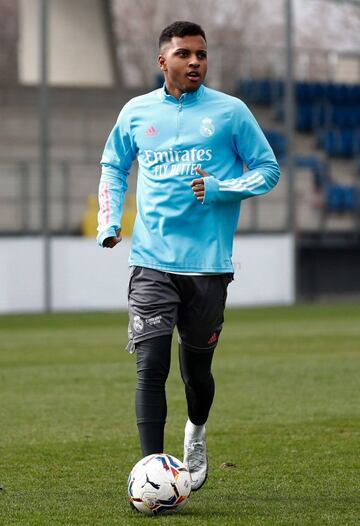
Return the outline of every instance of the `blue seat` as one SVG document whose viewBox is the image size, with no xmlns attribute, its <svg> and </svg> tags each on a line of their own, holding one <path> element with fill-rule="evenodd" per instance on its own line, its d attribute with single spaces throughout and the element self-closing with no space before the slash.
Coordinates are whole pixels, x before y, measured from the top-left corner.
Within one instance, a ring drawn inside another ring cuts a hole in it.
<svg viewBox="0 0 360 526">
<path fill-rule="evenodd" d="M 314 188 L 316 191 L 323 190 L 331 184 L 329 169 L 329 164 L 316 155 L 296 155 L 294 161 L 295 159 L 295 166 L 300 167 L 308 168 L 312 171 Z"/>
<path fill-rule="evenodd" d="M 296 115 L 296 129 L 300 131 L 307 132 L 314 130 L 315 125 L 315 115 L 314 106 L 311 104 L 307 104 L 301 103 L 303 104 L 298 105 Z"/>
<path fill-rule="evenodd" d="M 282 163 L 286 155 L 287 145 L 286 136 L 282 133 L 271 129 L 263 130 L 266 137 L 276 156 L 278 161 Z"/>
<path fill-rule="evenodd" d="M 329 112 L 329 124 L 335 127 L 342 128 L 355 128 L 360 126 L 360 107 L 351 105 L 339 105 L 335 106 L 332 106 Z"/>
<path fill-rule="evenodd" d="M 334 157 L 353 158 L 360 150 L 359 132 L 350 128 L 334 128 L 323 132 L 323 145 L 326 152 L 330 157 Z"/>
<path fill-rule="evenodd" d="M 337 213 L 354 212 L 359 211 L 360 200 L 359 197 L 359 190 L 356 186 L 333 185 L 329 185 L 326 191 L 325 198 L 325 202 L 326 210 L 330 212 L 339 212 Z"/>
<path fill-rule="evenodd" d="M 267 79 L 245 79 L 237 81 L 235 86 L 236 94 L 248 103 L 250 103 L 268 106 L 272 104 L 280 95 L 281 91 L 281 84 L 276 81 L 271 81 Z"/>
</svg>

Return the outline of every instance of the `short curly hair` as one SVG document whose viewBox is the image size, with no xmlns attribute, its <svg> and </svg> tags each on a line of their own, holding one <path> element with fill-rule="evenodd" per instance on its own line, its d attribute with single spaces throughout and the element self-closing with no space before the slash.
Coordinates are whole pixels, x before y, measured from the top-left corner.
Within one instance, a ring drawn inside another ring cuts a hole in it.
<svg viewBox="0 0 360 526">
<path fill-rule="evenodd" d="M 206 42 L 206 38 L 204 30 L 198 24 L 186 21 L 175 21 L 170 25 L 164 28 L 161 33 L 159 39 L 159 48 L 161 48 L 164 43 L 171 41 L 173 37 L 178 37 L 182 38 L 186 36 L 197 36 L 199 35 L 203 37 Z"/>
</svg>

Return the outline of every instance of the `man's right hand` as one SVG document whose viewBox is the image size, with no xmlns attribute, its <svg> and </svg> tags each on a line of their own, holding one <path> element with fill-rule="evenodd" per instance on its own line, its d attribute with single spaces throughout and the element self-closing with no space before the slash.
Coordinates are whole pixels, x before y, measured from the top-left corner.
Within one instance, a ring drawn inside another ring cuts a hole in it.
<svg viewBox="0 0 360 526">
<path fill-rule="evenodd" d="M 121 234 L 120 233 L 120 229 L 119 229 L 116 231 L 117 235 L 116 237 L 110 237 L 106 238 L 103 242 L 103 247 L 108 248 L 114 248 L 117 244 L 121 242 L 122 238 Z"/>
</svg>

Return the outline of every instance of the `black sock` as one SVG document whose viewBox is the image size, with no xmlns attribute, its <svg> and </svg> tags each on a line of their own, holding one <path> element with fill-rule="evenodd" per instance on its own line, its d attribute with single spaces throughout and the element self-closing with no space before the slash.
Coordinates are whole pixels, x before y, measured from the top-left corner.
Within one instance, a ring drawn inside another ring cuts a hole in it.
<svg viewBox="0 0 360 526">
<path fill-rule="evenodd" d="M 203 352 L 194 352 L 191 347 L 181 344 L 179 347 L 179 354 L 181 374 L 184 382 L 188 409 L 188 415 L 191 422 L 196 425 L 202 425 L 206 423 L 214 397 L 215 389 L 215 384 L 213 376 L 211 372 L 211 367 L 214 349 Z"/>
<path fill-rule="evenodd" d="M 136 413 L 141 447 L 143 455 L 146 456 L 150 454 L 163 452 L 164 446 L 164 429 L 167 412 L 165 385 L 170 366 L 171 352 L 171 345 L 172 335 L 165 335 L 152 338 L 136 344 L 137 362 L 137 381 L 135 403 Z"/>
<path fill-rule="evenodd" d="M 140 442 L 142 453 L 144 457 L 156 453 L 162 453 L 164 450 L 164 429 L 165 423 L 158 423 L 138 423 L 137 425 L 139 433 Z"/>
</svg>

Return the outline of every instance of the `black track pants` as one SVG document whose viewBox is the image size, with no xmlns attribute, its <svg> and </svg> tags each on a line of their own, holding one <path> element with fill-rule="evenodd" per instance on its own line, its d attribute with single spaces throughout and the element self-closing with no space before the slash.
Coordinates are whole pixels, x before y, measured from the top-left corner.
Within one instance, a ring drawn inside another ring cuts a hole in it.
<svg viewBox="0 0 360 526">
<path fill-rule="evenodd" d="M 164 429 L 167 412 L 165 385 L 169 372 L 171 357 L 171 335 L 163 335 L 136 343 L 137 363 L 137 380 L 135 404 L 136 414 L 142 452 L 144 456 L 154 453 L 164 452 Z M 207 420 L 214 396 L 214 381 L 211 371 L 211 366 L 214 349 L 200 352 L 184 344 L 179 344 L 179 357 L 181 373 L 185 388 L 189 418 L 196 425 L 204 424 Z"/>
</svg>

